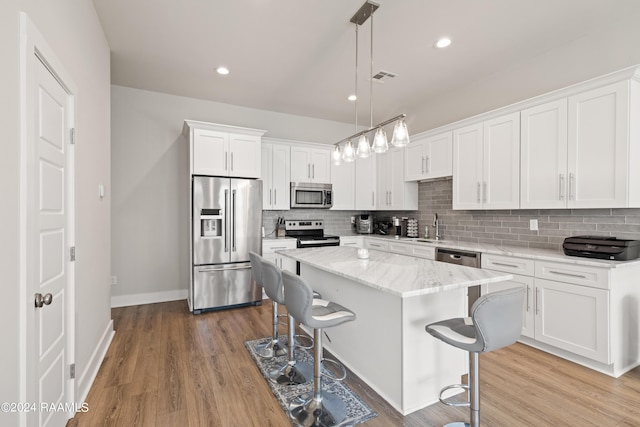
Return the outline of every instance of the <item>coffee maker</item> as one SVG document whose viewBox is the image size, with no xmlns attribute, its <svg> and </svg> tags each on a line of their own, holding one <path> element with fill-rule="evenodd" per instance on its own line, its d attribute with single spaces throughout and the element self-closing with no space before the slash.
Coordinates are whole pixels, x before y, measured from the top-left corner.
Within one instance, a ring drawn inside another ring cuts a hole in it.
<svg viewBox="0 0 640 427">
<path fill-rule="evenodd" d="M 356 223 L 356 232 L 360 234 L 373 234 L 373 221 L 371 215 L 367 214 L 356 215 L 355 225 Z"/>
<path fill-rule="evenodd" d="M 407 220 L 405 217 L 404 219 L 396 217 L 392 217 L 392 225 L 393 229 L 395 232 L 395 236 L 400 237 L 406 236 L 407 232 Z"/>
</svg>

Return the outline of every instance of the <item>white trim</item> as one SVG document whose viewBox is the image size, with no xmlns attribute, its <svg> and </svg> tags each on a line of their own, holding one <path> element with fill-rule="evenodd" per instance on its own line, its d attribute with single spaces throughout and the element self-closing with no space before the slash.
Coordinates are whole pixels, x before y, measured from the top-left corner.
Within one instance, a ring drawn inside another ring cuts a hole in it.
<svg viewBox="0 0 640 427">
<path fill-rule="evenodd" d="M 180 290 L 176 290 L 126 295 L 117 295 L 111 297 L 111 308 L 148 304 L 187 299 L 188 297 L 188 292 L 185 288 Z"/>
<path fill-rule="evenodd" d="M 91 387 L 96 377 L 100 367 L 105 357 L 115 332 L 113 328 L 113 319 L 108 324 L 99 342 L 90 358 L 86 368 L 82 374 L 77 380 L 77 396 L 79 397 L 76 401 L 77 403 L 81 403 L 85 402 Z"/>
</svg>

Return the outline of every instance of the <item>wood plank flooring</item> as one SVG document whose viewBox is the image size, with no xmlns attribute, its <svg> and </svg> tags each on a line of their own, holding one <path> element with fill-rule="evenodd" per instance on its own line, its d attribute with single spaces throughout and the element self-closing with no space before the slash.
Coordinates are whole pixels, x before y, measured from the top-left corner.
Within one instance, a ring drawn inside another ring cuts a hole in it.
<svg viewBox="0 0 640 427">
<path fill-rule="evenodd" d="M 289 421 L 244 347 L 244 341 L 269 336 L 271 304 L 266 301 L 262 306 L 212 312 L 194 316 L 188 312 L 186 301 L 171 302 L 113 309 L 115 336 L 88 396 L 89 412 L 78 414 L 68 422 L 67 427 L 104 426 L 219 426 L 223 427 L 272 426 L 290 426 Z M 617 379 L 611 378 L 521 344 L 481 356 L 481 418 L 483 426 L 640 426 L 640 367 Z M 468 420 L 468 408 L 453 408 L 438 403 L 404 418 L 354 375 L 350 373 L 346 383 L 380 415 L 362 426 L 371 427 L 405 426 L 410 427 L 439 426 L 455 420 Z"/>
</svg>

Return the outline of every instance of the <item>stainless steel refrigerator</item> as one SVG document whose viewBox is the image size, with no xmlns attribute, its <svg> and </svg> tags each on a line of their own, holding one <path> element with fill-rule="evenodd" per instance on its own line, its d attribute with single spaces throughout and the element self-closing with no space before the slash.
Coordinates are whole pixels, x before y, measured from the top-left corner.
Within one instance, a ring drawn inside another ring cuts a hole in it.
<svg viewBox="0 0 640 427">
<path fill-rule="evenodd" d="M 258 180 L 200 176 L 193 175 L 192 180 L 192 245 L 191 252 L 192 264 L 191 285 L 189 291 L 189 303 L 192 313 L 199 313 L 204 310 L 261 303 L 262 289 L 252 280 L 249 251 L 261 253 L 262 201 L 262 181 Z"/>
</svg>

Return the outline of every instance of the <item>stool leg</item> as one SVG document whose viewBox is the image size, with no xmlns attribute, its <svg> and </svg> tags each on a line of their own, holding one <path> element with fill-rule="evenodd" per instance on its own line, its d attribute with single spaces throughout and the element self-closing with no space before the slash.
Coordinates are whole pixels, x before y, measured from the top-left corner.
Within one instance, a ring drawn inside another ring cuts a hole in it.
<svg viewBox="0 0 640 427">
<path fill-rule="evenodd" d="M 480 427 L 480 402 L 479 379 L 479 355 L 476 351 L 469 354 L 469 382 L 470 404 L 470 423 L 471 427 Z"/>
<path fill-rule="evenodd" d="M 310 399 L 303 400 L 303 395 L 293 399 L 290 405 L 290 416 L 297 426 L 310 426 L 329 427 L 338 425 L 346 416 L 346 405 L 340 398 L 331 393 L 323 393 L 322 388 L 322 356 L 323 352 L 322 343 L 322 329 L 314 329 L 314 379 L 313 394 Z"/>
<path fill-rule="evenodd" d="M 274 301 L 272 303 L 273 308 L 272 311 L 272 338 L 270 342 L 256 347 L 256 353 L 261 357 L 267 359 L 280 356 L 287 354 L 287 348 L 283 344 L 279 342 L 278 335 L 278 303 Z"/>
<path fill-rule="evenodd" d="M 295 361 L 294 345 L 295 333 L 295 320 L 290 314 L 288 317 L 288 362 L 284 366 L 269 373 L 270 380 L 276 383 L 284 385 L 298 385 L 308 382 L 312 376 L 313 368 L 308 363 Z"/>
</svg>

